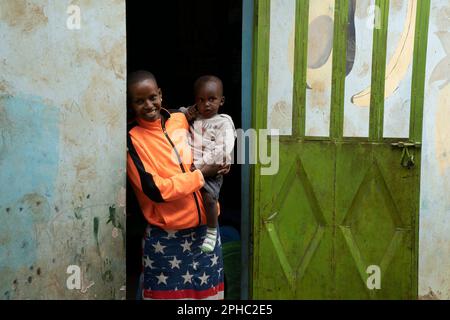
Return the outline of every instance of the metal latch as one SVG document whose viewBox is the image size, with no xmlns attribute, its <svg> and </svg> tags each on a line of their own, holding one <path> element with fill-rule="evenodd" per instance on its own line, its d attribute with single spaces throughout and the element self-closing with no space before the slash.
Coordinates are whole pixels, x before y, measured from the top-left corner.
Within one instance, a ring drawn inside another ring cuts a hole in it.
<svg viewBox="0 0 450 320">
<path fill-rule="evenodd" d="M 408 169 L 412 169 L 415 165 L 415 161 L 414 154 L 412 154 L 409 150 L 409 148 L 419 148 L 421 147 L 421 143 L 403 142 L 397 142 L 390 145 L 393 147 L 395 147 L 403 149 L 400 162 L 401 166 L 406 168 Z"/>
</svg>

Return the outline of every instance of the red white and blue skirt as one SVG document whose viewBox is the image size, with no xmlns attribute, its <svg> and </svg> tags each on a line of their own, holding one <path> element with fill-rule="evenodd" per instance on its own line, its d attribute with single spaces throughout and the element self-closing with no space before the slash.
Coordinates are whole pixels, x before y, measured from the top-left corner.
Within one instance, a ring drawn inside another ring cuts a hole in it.
<svg viewBox="0 0 450 320">
<path fill-rule="evenodd" d="M 143 239 L 143 258 L 142 263 L 143 269 L 142 298 L 147 300 L 166 299 L 205 299 L 212 300 L 224 298 L 224 276 L 221 243 L 219 232 L 218 237 L 214 251 L 207 254 L 202 252 L 200 248 L 206 233 L 206 226 L 174 231 L 166 230 L 153 226 L 148 226 Z"/>
</svg>

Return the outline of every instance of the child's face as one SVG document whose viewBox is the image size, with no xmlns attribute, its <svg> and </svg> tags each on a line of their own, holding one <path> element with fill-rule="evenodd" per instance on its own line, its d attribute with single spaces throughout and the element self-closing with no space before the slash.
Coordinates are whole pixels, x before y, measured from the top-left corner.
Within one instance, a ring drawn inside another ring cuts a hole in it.
<svg viewBox="0 0 450 320">
<path fill-rule="evenodd" d="M 224 98 L 222 94 L 222 89 L 219 83 L 212 81 L 208 81 L 199 87 L 196 93 L 195 100 L 198 110 L 200 114 L 204 118 L 210 118 L 217 114 L 219 109 L 224 103 Z"/>
<path fill-rule="evenodd" d="M 160 112 L 162 101 L 162 95 L 161 91 L 153 80 L 148 79 L 130 86 L 129 90 L 130 98 L 130 106 L 134 111 L 137 117 L 147 121 L 154 121 L 160 118 Z"/>
</svg>

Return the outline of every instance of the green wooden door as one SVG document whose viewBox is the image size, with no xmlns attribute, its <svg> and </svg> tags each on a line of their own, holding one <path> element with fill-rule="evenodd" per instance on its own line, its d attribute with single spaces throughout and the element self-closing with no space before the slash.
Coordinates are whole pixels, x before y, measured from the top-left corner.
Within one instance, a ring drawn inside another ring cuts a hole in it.
<svg viewBox="0 0 450 320">
<path fill-rule="evenodd" d="M 365 0 L 327 0 L 320 3 L 306 0 L 256 0 L 253 122 L 256 129 L 267 128 L 280 128 L 279 151 L 272 147 L 271 152 L 279 152 L 279 171 L 274 175 L 261 175 L 262 164 L 255 164 L 252 179 L 253 205 L 252 298 L 257 299 L 415 299 L 417 295 L 418 226 L 420 171 L 420 151 L 424 77 L 429 1 L 404 0 L 401 9 L 388 1 L 374 1 L 376 27 L 370 30 L 372 38 L 362 44 L 357 41 L 367 30 L 359 30 L 362 21 L 358 15 Z M 411 47 L 411 64 L 409 74 L 406 66 L 402 69 L 391 60 L 406 61 L 408 53 L 396 50 L 395 46 L 403 48 Z M 367 68 L 362 61 L 369 40 L 371 73 L 365 75 L 357 68 Z M 396 38 L 395 24 L 396 14 L 405 18 L 404 27 Z M 365 78 L 369 80 L 369 89 L 354 92 L 348 100 L 350 90 L 362 86 Z M 328 53 L 322 34 L 328 31 L 332 36 Z M 404 81 L 398 81 L 394 73 L 400 73 Z M 397 100 L 402 102 L 399 107 L 392 103 Z M 291 71 L 293 78 L 285 83 Z M 291 82 L 292 90 L 285 91 Z M 372 1 L 366 0 L 368 9 Z"/>
</svg>

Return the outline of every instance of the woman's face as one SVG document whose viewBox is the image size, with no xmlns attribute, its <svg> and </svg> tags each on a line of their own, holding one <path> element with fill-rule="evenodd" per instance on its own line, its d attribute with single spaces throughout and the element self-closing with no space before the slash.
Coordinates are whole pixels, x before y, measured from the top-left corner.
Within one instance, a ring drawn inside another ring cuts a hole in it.
<svg viewBox="0 0 450 320">
<path fill-rule="evenodd" d="M 155 81 L 148 79 L 141 81 L 134 84 L 129 87 L 130 101 L 130 106 L 134 111 L 137 117 L 147 121 L 154 121 L 160 119 L 160 112 L 162 101 L 162 94 Z"/>
</svg>

